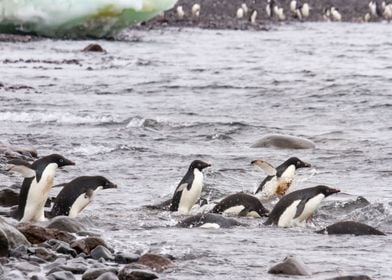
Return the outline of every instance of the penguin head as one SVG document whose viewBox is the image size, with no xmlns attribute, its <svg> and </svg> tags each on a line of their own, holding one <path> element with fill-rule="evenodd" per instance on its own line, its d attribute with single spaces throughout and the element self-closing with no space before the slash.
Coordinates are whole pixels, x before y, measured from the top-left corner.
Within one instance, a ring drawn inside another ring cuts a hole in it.
<svg viewBox="0 0 392 280">
<path fill-rule="evenodd" d="M 52 154 L 46 157 L 45 158 L 47 163 L 56 163 L 59 168 L 64 166 L 71 165 L 75 165 L 75 163 L 67 159 L 61 155 L 57 154 Z"/>
<path fill-rule="evenodd" d="M 333 194 L 340 192 L 340 190 L 328 187 L 329 186 L 322 185 L 318 185 L 320 186 L 317 186 L 318 191 L 323 194 L 324 194 L 325 198 L 326 197 Z"/>
<path fill-rule="evenodd" d="M 96 185 L 97 187 L 101 186 L 104 189 L 117 188 L 117 185 L 113 183 L 104 177 L 102 176 L 96 176 Z"/>
<path fill-rule="evenodd" d="M 288 167 L 290 165 L 294 165 L 296 169 L 301 168 L 311 167 L 311 164 L 304 162 L 298 158 L 296 157 L 292 157 L 288 159 L 285 163 Z"/>
<path fill-rule="evenodd" d="M 211 166 L 211 164 L 204 162 L 200 160 L 195 160 L 191 163 L 190 168 L 190 169 L 195 170 L 193 169 L 198 169 L 200 171 L 204 170 L 203 169 Z"/>
</svg>

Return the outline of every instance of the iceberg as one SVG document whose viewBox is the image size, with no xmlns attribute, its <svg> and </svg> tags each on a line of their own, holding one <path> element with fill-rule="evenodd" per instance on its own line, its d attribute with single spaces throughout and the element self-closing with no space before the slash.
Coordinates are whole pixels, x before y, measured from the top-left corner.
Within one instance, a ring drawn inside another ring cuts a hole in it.
<svg viewBox="0 0 392 280">
<path fill-rule="evenodd" d="M 29 34 L 51 37 L 62 38 L 81 38 L 92 37 L 97 38 L 112 37 L 123 29 L 130 26 L 149 19 L 174 6 L 177 0 L 0 0 L 0 33 Z"/>
</svg>

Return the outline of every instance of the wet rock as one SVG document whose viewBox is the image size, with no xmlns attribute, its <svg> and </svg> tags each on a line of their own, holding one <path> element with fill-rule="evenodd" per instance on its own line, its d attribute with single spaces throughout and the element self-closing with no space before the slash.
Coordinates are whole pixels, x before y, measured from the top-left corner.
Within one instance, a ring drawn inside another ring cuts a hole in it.
<svg viewBox="0 0 392 280">
<path fill-rule="evenodd" d="M 138 261 L 140 257 L 139 255 L 130 253 L 126 253 L 118 252 L 115 256 L 115 262 L 119 264 L 127 264 L 131 263 L 136 262 Z"/>
<path fill-rule="evenodd" d="M 128 266 L 124 266 L 120 271 L 118 275 L 119 280 L 144 280 L 157 279 L 158 277 L 158 275 L 150 271 L 145 270 L 133 269 L 132 267 Z"/>
<path fill-rule="evenodd" d="M 96 279 L 97 280 L 117 280 L 119 279 L 116 274 L 109 272 L 107 272 L 103 274 Z"/>
<path fill-rule="evenodd" d="M 191 228 L 193 227 L 216 228 L 229 228 L 234 226 L 238 226 L 242 225 L 241 223 L 233 219 L 224 217 L 224 216 L 216 214 L 210 213 L 206 213 L 204 214 L 200 214 L 196 215 L 186 218 L 178 223 L 177 226 L 182 227 L 187 227 Z"/>
<path fill-rule="evenodd" d="M 40 269 L 39 265 L 35 265 L 29 262 L 23 261 L 18 263 L 17 263 L 12 267 L 15 269 L 20 271 L 29 273 L 30 272 L 39 272 L 40 270 Z"/>
<path fill-rule="evenodd" d="M 75 238 L 74 236 L 69 233 L 55 229 L 50 229 L 42 227 L 37 225 L 23 223 L 25 224 L 19 224 L 17 228 L 26 238 L 27 240 L 33 244 L 39 244 L 51 239 L 56 239 L 68 243 L 72 242 Z"/>
<path fill-rule="evenodd" d="M 68 271 L 57 271 L 59 272 L 55 272 L 47 276 L 48 280 L 74 280 L 76 279 L 74 275 L 70 272 Z"/>
<path fill-rule="evenodd" d="M 82 276 L 82 280 L 94 280 L 101 276 L 101 275 L 105 273 L 110 272 L 116 275 L 118 272 L 119 271 L 115 268 L 100 268 L 96 269 L 92 268 L 90 269 L 88 269 Z"/>
<path fill-rule="evenodd" d="M 73 249 L 72 249 L 68 243 L 58 240 L 52 239 L 47 241 L 43 244 L 45 244 L 49 246 L 58 253 L 63 254 L 72 255 L 70 256 L 75 257 L 77 256 L 77 252 Z"/>
<path fill-rule="evenodd" d="M 87 230 L 85 226 L 73 218 L 71 218 L 64 216 L 59 216 L 54 218 L 53 218 L 47 226 L 47 228 L 52 228 L 67 232 L 74 233 L 85 231 Z"/>
<path fill-rule="evenodd" d="M 174 263 L 169 259 L 163 256 L 154 254 L 147 253 L 147 254 L 142 255 L 139 259 L 137 263 L 140 264 L 144 265 L 150 268 L 154 271 L 158 272 L 162 272 L 168 268 L 174 266 Z"/>
<path fill-rule="evenodd" d="M 328 279 L 326 280 L 372 280 L 369 276 L 363 275 L 353 275 L 351 276 L 340 276 Z"/>
<path fill-rule="evenodd" d="M 386 234 L 372 227 L 362 223 L 351 221 L 341 221 L 343 222 L 338 222 L 318 231 L 316 231 L 317 233 L 326 234 L 342 234 L 363 235 L 384 235 Z"/>
<path fill-rule="evenodd" d="M 85 52 L 107 52 L 98 44 L 89 44 L 89 45 L 85 47 L 82 51 Z"/>
<path fill-rule="evenodd" d="M 28 247 L 25 245 L 21 245 L 16 248 L 10 251 L 10 257 L 20 258 L 25 255 L 27 254 Z"/>
<path fill-rule="evenodd" d="M 264 147 L 268 148 L 289 149 L 311 149 L 315 148 L 315 144 L 311 141 L 307 139 L 299 137 L 285 135 L 271 134 L 273 135 L 268 135 L 260 139 L 254 144 L 250 147 L 255 148 L 260 148 Z"/>
<path fill-rule="evenodd" d="M 311 274 L 305 265 L 300 259 L 290 256 L 288 256 L 281 262 L 269 269 L 268 273 L 273 274 L 297 275 L 302 275 L 306 276 L 311 275 Z"/>
<path fill-rule="evenodd" d="M 14 270 L 10 271 L 11 272 L 5 274 L 4 279 L 17 280 L 24 280 L 26 279 L 24 275 L 21 271 L 15 270 Z"/>
<path fill-rule="evenodd" d="M 14 227 L 8 223 L 2 218 L 0 216 L 0 228 L 8 239 L 8 243 L 9 249 L 13 249 L 21 245 L 31 246 L 29 242 L 21 232 Z"/>
<path fill-rule="evenodd" d="M 30 276 L 30 280 L 46 280 L 48 279 L 44 276 L 40 274 L 34 274 Z"/>
<path fill-rule="evenodd" d="M 0 257 L 8 257 L 9 253 L 9 244 L 7 236 L 5 232 L 1 229 L 0 230 Z"/>
<path fill-rule="evenodd" d="M 98 246 L 101 245 L 113 252 L 113 250 L 107 245 L 105 241 L 100 238 L 94 237 L 89 237 L 77 240 L 71 242 L 71 248 L 75 249 L 78 253 L 82 253 L 82 252 L 88 255 L 89 255 L 92 250 Z"/>
<path fill-rule="evenodd" d="M 6 188 L 8 189 L 4 189 L 0 190 L 0 206 L 5 207 L 10 207 L 16 205 L 18 205 L 19 193 L 14 190 L 10 189 Z"/>
<path fill-rule="evenodd" d="M 105 247 L 101 245 L 99 245 L 91 251 L 90 254 L 92 258 L 97 260 L 101 258 L 102 258 L 105 260 L 114 260 L 114 257 L 109 250 Z"/>
<path fill-rule="evenodd" d="M 39 248 L 34 248 L 34 253 L 37 257 L 47 261 L 53 261 L 57 259 L 57 255 L 53 252 L 41 247 L 37 247 Z"/>
</svg>

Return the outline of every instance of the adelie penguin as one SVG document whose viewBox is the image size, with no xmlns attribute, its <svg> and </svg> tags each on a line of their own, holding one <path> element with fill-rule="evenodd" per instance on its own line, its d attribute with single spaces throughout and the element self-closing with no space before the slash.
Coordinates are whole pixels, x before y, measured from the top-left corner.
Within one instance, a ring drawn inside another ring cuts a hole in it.
<svg viewBox="0 0 392 280">
<path fill-rule="evenodd" d="M 200 198 L 203 185 L 203 175 L 202 170 L 212 165 L 199 160 L 195 160 L 190 165 L 187 172 L 183 178 L 178 185 L 174 193 L 171 203 L 170 207 L 170 211 L 177 211 L 181 214 L 187 214 L 191 209 L 194 205 Z"/>
<path fill-rule="evenodd" d="M 72 218 L 76 217 L 95 197 L 98 191 L 104 189 L 116 188 L 118 187 L 103 176 L 83 176 L 75 179 L 68 183 L 64 184 L 63 188 L 57 196 L 54 202 L 54 205 L 49 215 L 53 217 L 61 215 L 68 216 Z"/>
<path fill-rule="evenodd" d="M 333 194 L 340 192 L 340 190 L 327 187 L 327 186 L 320 185 L 315 187 L 298 190 L 284 196 L 280 199 L 271 212 L 267 220 L 264 224 L 267 225 L 277 225 L 280 227 L 284 227 L 305 226 L 307 220 L 318 208 L 323 199 Z"/>
<path fill-rule="evenodd" d="M 41 158 L 37 160 L 32 164 L 20 160 L 16 161 L 9 161 L 9 170 L 18 172 L 25 178 L 22 185 L 19 196 L 19 204 L 16 212 L 12 213 L 11 215 L 22 222 L 32 222 L 43 221 L 45 220 L 44 211 L 44 206 L 48 197 L 49 192 L 53 185 L 54 178 L 57 168 L 69 165 L 74 165 L 74 163 L 60 155 L 56 154 L 52 154 Z"/>
<path fill-rule="evenodd" d="M 222 200 L 216 205 L 214 207 L 210 212 L 215 213 L 221 214 L 221 213 L 241 216 L 262 217 L 268 216 L 268 211 L 262 204 L 259 199 L 251 195 L 244 193 L 237 193 L 228 196 Z"/>
<path fill-rule="evenodd" d="M 255 160 L 251 162 L 251 164 L 260 168 L 266 172 L 268 176 L 263 180 L 255 192 L 255 194 L 258 198 L 262 200 L 266 199 L 270 199 L 276 195 L 281 197 L 285 194 L 291 185 L 294 179 L 295 172 L 298 168 L 302 168 L 311 167 L 309 163 L 304 162 L 296 157 L 291 157 L 283 163 L 276 168 L 267 162 L 262 160 Z"/>
</svg>

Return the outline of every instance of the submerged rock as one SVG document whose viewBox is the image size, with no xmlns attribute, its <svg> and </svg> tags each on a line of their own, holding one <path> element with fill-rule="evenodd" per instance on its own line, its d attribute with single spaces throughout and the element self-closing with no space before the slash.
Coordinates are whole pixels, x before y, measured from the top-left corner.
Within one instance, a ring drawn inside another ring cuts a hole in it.
<svg viewBox="0 0 392 280">
<path fill-rule="evenodd" d="M 299 137 L 285 135 L 271 134 L 273 135 L 268 135 L 260 139 L 250 147 L 255 148 L 260 148 L 264 147 L 268 148 L 289 149 L 311 149 L 315 148 L 315 144 L 311 141 L 307 139 Z"/>
<path fill-rule="evenodd" d="M 73 240 L 75 239 L 75 237 L 69 233 L 55 229 L 50 229 L 39 226 L 38 225 L 30 224 L 23 223 L 18 225 L 17 229 L 25 236 L 27 240 L 33 244 L 39 244 L 51 239 L 55 239 L 69 243 Z"/>
<path fill-rule="evenodd" d="M 182 227 L 193 227 L 216 228 L 229 228 L 234 226 L 238 226 L 242 225 L 242 224 L 234 219 L 223 217 L 222 215 L 210 213 L 206 213 L 204 214 L 200 214 L 186 218 L 178 223 L 177 226 Z"/>
<path fill-rule="evenodd" d="M 5 207 L 10 207 L 16 205 L 18 205 L 19 201 L 18 202 L 19 197 L 19 193 L 11 189 L 7 189 L 9 188 L 0 190 L 0 206 Z"/>
<path fill-rule="evenodd" d="M 351 276 L 340 276 L 328 279 L 326 280 L 372 280 L 369 276 L 365 275 L 353 275 Z"/>
<path fill-rule="evenodd" d="M 135 269 L 130 266 L 124 266 L 120 271 L 118 275 L 119 280 L 148 280 L 157 279 L 158 277 L 158 275 L 150 271 L 145 270 Z"/>
<path fill-rule="evenodd" d="M 299 259 L 295 257 L 289 256 L 283 260 L 283 262 L 277 264 L 271 268 L 269 269 L 268 273 L 273 274 L 298 275 L 302 275 L 307 276 L 311 275 L 311 274 L 303 262 Z"/>
<path fill-rule="evenodd" d="M 363 235 L 384 235 L 386 234 L 372 227 L 362 223 L 351 221 L 341 221 L 343 222 L 338 222 L 316 232 L 322 234 L 342 234 Z"/>
<path fill-rule="evenodd" d="M 87 230 L 85 226 L 76 220 L 76 219 L 65 216 L 58 216 L 54 218 L 53 218 L 47 226 L 47 228 L 52 228 L 72 233 L 82 232 Z"/>
<path fill-rule="evenodd" d="M 118 252 L 115 256 L 115 262 L 119 264 L 127 264 L 131 263 L 136 262 L 138 261 L 140 257 L 139 255 L 130 253 L 126 253 Z"/>
<path fill-rule="evenodd" d="M 174 263 L 169 259 L 163 256 L 154 254 L 147 253 L 147 254 L 142 255 L 139 259 L 137 263 L 140 264 L 144 265 L 150 268 L 154 271 L 158 272 L 162 272 L 168 268 L 174 266 Z"/>
<path fill-rule="evenodd" d="M 101 245 L 99 245 L 93 249 L 90 253 L 90 254 L 92 258 L 98 260 L 102 258 L 105 260 L 114 260 L 114 257 L 110 251 L 105 247 Z"/>
<path fill-rule="evenodd" d="M 85 47 L 82 51 L 85 52 L 107 52 L 98 44 L 89 44 L 89 45 Z"/>
</svg>

